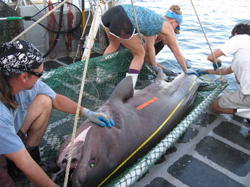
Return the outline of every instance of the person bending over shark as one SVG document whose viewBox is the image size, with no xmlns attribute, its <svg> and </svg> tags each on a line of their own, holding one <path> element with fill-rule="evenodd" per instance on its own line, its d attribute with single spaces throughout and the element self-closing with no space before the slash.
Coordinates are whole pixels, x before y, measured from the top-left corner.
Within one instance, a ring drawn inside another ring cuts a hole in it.
<svg viewBox="0 0 250 187">
<path fill-rule="evenodd" d="M 40 160 L 39 146 L 48 124 L 52 107 L 60 111 L 68 113 L 75 114 L 77 109 L 77 104 L 73 101 L 65 96 L 56 93 L 46 84 L 39 79 L 43 72 L 44 60 L 41 53 L 30 43 L 26 41 L 17 41 L 5 43 L 0 47 L 0 132 L 0 187 L 14 186 L 14 182 L 8 174 L 7 167 L 6 157 L 10 160 L 14 162 L 17 167 L 37 186 L 47 186 L 52 187 L 57 185 L 49 178 L 38 164 Z M 116 124 L 103 113 L 97 113 L 81 106 L 79 114 L 89 118 L 89 120 L 100 126 L 107 126 L 110 128 Z"/>
<path fill-rule="evenodd" d="M 136 24 L 132 7 L 132 5 L 124 4 L 113 7 L 106 11 L 102 17 L 102 24 L 104 27 L 110 41 L 109 46 L 105 49 L 104 55 L 109 53 L 116 52 L 122 42 L 123 46 L 130 50 L 133 55 L 133 59 L 129 67 L 128 72 L 126 76 L 132 76 L 133 84 L 134 88 L 137 81 L 138 75 L 142 67 L 144 60 L 145 50 L 150 54 L 155 54 L 155 47 L 154 49 L 155 37 L 156 34 L 163 34 L 168 41 L 168 46 L 171 50 L 175 56 L 183 71 L 187 74 L 197 74 L 191 69 L 187 69 L 184 58 L 179 49 L 175 36 L 174 31 L 170 23 L 155 12 L 151 10 L 144 7 L 138 6 L 134 6 L 135 12 L 137 16 L 137 21 L 140 32 L 142 34 L 145 36 L 145 49 L 139 35 L 138 37 Z M 156 61 L 151 60 L 153 67 L 157 67 Z M 174 19 L 176 23 L 175 24 L 177 27 L 180 23 Z M 150 57 L 155 58 L 155 55 L 153 55 Z M 177 20 L 180 16 L 176 16 Z"/>
<path fill-rule="evenodd" d="M 154 54 L 154 50 L 152 54 L 151 54 L 146 51 L 145 52 L 145 62 L 146 62 L 154 67 L 155 71 L 158 72 L 160 67 L 161 68 L 162 68 L 164 73 L 168 76 L 174 73 L 173 72 L 173 71 L 162 66 L 156 62 L 156 58 L 153 56 L 155 56 L 163 49 L 165 45 L 169 46 L 169 43 L 165 35 L 163 34 L 158 34 L 156 35 L 155 36 L 155 42 L 154 44 L 155 52 Z M 172 27 L 173 28 L 176 40 L 177 42 L 180 32 L 180 26 L 182 22 L 183 15 L 182 14 L 181 7 L 178 5 L 171 5 L 169 9 L 166 13 L 166 14 L 162 16 L 163 18 L 169 22 Z M 185 60 L 186 66 L 188 69 L 191 68 L 184 56 L 183 57 Z M 142 35 L 142 36 L 145 40 L 145 36 Z M 157 64 L 157 66 L 154 65 Z"/>
</svg>

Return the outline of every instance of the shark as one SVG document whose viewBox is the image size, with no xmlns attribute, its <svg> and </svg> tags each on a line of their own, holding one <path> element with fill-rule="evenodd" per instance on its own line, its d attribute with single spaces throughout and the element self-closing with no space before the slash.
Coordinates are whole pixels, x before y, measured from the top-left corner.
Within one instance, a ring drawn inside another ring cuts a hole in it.
<svg viewBox="0 0 250 187">
<path fill-rule="evenodd" d="M 97 111 L 102 112 L 114 121 L 115 126 L 111 128 L 98 126 L 87 119 L 78 128 L 76 132 L 70 168 L 73 172 L 71 178 L 73 187 L 105 186 L 113 179 L 143 156 L 155 146 L 188 115 L 192 108 L 198 89 L 202 85 L 202 81 L 195 75 L 187 75 L 182 73 L 175 78 L 171 83 L 164 73 L 160 70 L 154 81 L 149 85 L 138 92 L 134 93 L 132 79 L 132 77 L 128 76 L 121 80 L 115 88 L 110 97 Z M 71 137 L 71 134 L 63 143 L 57 152 L 56 161 L 57 165 L 61 168 L 66 168 L 68 161 Z"/>
</svg>

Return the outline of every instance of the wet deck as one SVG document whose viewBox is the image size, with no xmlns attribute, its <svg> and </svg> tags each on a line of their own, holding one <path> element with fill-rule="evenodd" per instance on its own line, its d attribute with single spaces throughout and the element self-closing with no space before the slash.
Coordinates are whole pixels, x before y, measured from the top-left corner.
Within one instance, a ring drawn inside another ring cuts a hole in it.
<svg viewBox="0 0 250 187">
<path fill-rule="evenodd" d="M 245 137 L 249 130 L 247 122 L 237 116 L 216 114 L 207 109 L 207 110 L 197 122 L 198 123 L 192 125 L 188 130 L 171 149 L 169 149 L 163 157 L 159 159 L 155 165 L 151 167 L 145 176 L 132 187 L 164 187 L 188 187 L 202 187 L 206 186 L 211 187 L 237 187 L 250 186 L 250 139 Z"/>
<path fill-rule="evenodd" d="M 213 187 L 250 187 L 250 138 L 245 137 L 249 130 L 248 123 L 242 118 L 236 116 L 215 114 L 209 109 L 207 109 L 199 120 L 189 128 L 185 134 L 167 151 L 165 155 L 160 158 L 155 165 L 151 166 L 149 170 L 133 187 L 206 187 L 204 186 Z M 44 62 L 45 64 L 44 70 L 48 71 L 52 68 L 56 68 L 62 65 L 66 65 L 72 63 L 72 59 L 66 57 Z"/>
</svg>

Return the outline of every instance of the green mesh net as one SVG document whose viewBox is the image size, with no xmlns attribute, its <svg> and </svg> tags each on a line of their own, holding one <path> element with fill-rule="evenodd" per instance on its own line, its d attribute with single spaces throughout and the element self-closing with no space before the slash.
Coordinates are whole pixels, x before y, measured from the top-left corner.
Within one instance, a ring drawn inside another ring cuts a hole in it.
<svg viewBox="0 0 250 187">
<path fill-rule="evenodd" d="M 81 105 L 95 111 L 103 104 L 107 101 L 115 87 L 126 75 L 131 61 L 133 57 L 131 53 L 126 49 L 111 54 L 89 59 L 87 72 L 84 86 L 82 102 Z M 173 131 L 166 136 L 166 140 L 164 140 L 150 153 L 149 160 L 147 155 L 130 168 L 111 183 L 110 186 L 130 186 L 142 175 L 147 171 L 149 166 L 153 164 L 161 155 L 165 153 L 168 148 L 184 133 L 190 124 L 201 115 L 204 110 L 222 91 L 227 86 L 227 82 L 223 83 L 219 82 L 199 90 L 198 94 L 195 101 L 194 108 L 190 114 Z M 40 145 L 40 149 L 42 161 L 50 163 L 54 161 L 56 152 L 65 139 L 72 133 L 72 131 L 75 119 L 75 115 L 67 114 L 53 109 L 47 129 Z M 78 103 L 78 99 L 81 85 L 85 62 L 76 62 L 45 73 L 42 78 L 50 87 L 58 93 L 66 96 Z M 151 66 L 144 64 L 140 72 L 136 86 L 136 89 L 141 89 L 149 85 L 155 79 L 156 75 Z M 22 174 L 12 176 L 17 186 L 32 186 L 31 182 Z M 63 186 L 64 176 L 63 176 L 56 179 L 56 183 L 61 186 Z M 78 126 L 86 119 L 80 115 L 78 122 Z M 177 67 L 170 67 L 174 72 L 181 71 Z M 134 173 L 133 171 L 135 167 L 139 167 L 139 172 Z M 70 181 L 67 186 L 71 186 Z"/>
</svg>

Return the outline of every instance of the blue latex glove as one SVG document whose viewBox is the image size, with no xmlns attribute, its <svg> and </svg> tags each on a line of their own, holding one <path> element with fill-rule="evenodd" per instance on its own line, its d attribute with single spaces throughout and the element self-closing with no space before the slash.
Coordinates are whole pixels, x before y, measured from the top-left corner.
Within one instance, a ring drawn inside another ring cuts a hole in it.
<svg viewBox="0 0 250 187">
<path fill-rule="evenodd" d="M 165 68 L 164 67 L 163 71 L 167 76 L 172 75 L 174 72 L 172 70 Z"/>
<path fill-rule="evenodd" d="M 199 77 L 200 76 L 202 75 L 200 74 L 208 74 L 208 70 L 203 68 L 199 69 L 197 68 L 193 68 L 194 72 L 195 70 Z"/>
<path fill-rule="evenodd" d="M 115 126 L 114 122 L 104 114 L 102 113 L 97 113 L 86 108 L 83 108 L 82 113 L 83 116 L 88 117 L 90 121 L 98 125 L 103 127 L 107 125 L 110 129 L 113 126 Z"/>
<path fill-rule="evenodd" d="M 188 75 L 193 74 L 197 76 L 198 76 L 197 72 L 192 69 L 187 69 L 187 71 L 185 71 L 185 74 Z"/>
<path fill-rule="evenodd" d="M 218 68 L 219 67 L 221 67 L 222 63 L 220 59 L 217 59 Z M 214 72 L 215 70 L 216 72 L 217 68 L 216 63 L 213 63 Z"/>
</svg>

